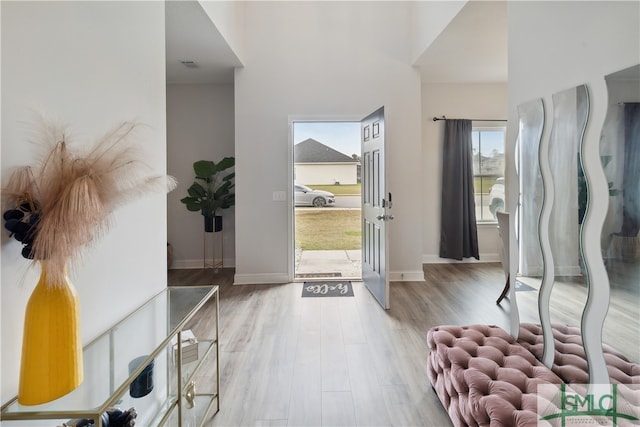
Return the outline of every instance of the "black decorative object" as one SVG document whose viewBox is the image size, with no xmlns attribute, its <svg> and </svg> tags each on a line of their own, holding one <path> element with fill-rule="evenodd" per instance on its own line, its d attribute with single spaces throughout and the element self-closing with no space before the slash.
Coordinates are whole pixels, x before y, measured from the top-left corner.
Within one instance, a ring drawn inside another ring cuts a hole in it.
<svg viewBox="0 0 640 427">
<path fill-rule="evenodd" d="M 137 411 L 133 407 L 125 411 L 123 411 L 117 408 L 109 408 L 105 414 L 108 416 L 108 423 L 104 423 L 104 413 L 103 416 L 103 427 L 134 427 L 137 416 Z"/>
<path fill-rule="evenodd" d="M 4 226 L 16 240 L 23 244 L 22 257 L 29 259 L 34 259 L 33 248 L 33 243 L 37 234 L 38 226 L 40 217 L 36 203 L 28 195 L 13 209 L 9 209 L 3 213 L 3 218 L 5 222 Z"/>
<path fill-rule="evenodd" d="M 133 407 L 125 411 L 118 408 L 108 408 L 101 416 L 102 427 L 134 427 L 137 416 L 137 411 Z M 79 419 L 73 419 L 66 422 L 57 427 L 95 427 L 96 423 L 93 419 L 83 418 Z"/>
<path fill-rule="evenodd" d="M 204 216 L 204 231 L 208 233 L 213 232 L 214 228 L 214 217 L 212 216 Z"/>
<path fill-rule="evenodd" d="M 204 226 L 205 232 L 209 233 L 214 232 L 218 232 L 222 230 L 223 218 L 222 216 L 217 215 L 215 216 L 204 216 Z"/>
<path fill-rule="evenodd" d="M 152 391 L 154 386 L 153 377 L 153 373 L 154 361 L 152 360 L 134 380 L 130 385 L 130 393 L 131 397 L 138 398 L 146 396 Z M 132 373 L 146 360 L 148 356 L 141 356 L 132 360 L 129 364 L 129 372 Z"/>
</svg>

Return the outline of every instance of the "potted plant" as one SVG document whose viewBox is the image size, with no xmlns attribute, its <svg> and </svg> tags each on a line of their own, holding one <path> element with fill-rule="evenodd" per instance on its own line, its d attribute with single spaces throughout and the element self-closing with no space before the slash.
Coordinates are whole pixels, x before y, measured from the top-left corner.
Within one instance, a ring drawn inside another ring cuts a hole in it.
<svg viewBox="0 0 640 427">
<path fill-rule="evenodd" d="M 193 164 L 193 168 L 196 176 L 196 180 L 188 189 L 189 196 L 181 199 L 189 211 L 199 211 L 204 216 L 205 222 L 205 232 L 217 232 L 222 230 L 222 217 L 215 214 L 220 209 L 227 209 L 235 204 L 235 195 L 232 191 L 234 184 L 233 179 L 236 173 L 232 172 L 224 174 L 229 169 L 235 166 L 235 157 L 225 157 L 217 163 L 212 161 L 202 160 L 198 161 Z"/>
</svg>

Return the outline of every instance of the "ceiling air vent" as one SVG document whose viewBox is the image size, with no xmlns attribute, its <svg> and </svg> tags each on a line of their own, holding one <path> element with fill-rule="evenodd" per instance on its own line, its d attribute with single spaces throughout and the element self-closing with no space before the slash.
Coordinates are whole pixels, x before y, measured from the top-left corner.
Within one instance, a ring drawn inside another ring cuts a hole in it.
<svg viewBox="0 0 640 427">
<path fill-rule="evenodd" d="M 190 68 L 197 68 L 198 66 L 198 65 L 195 61 L 187 60 L 182 60 L 184 61 L 180 61 L 185 67 Z"/>
</svg>

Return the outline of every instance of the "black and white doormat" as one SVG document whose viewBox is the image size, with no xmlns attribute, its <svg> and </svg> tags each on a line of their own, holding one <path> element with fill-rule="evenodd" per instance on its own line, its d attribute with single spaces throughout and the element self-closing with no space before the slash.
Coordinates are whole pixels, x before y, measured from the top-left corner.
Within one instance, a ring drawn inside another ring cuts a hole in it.
<svg viewBox="0 0 640 427">
<path fill-rule="evenodd" d="M 310 282 L 304 282 L 302 290 L 302 297 L 352 297 L 354 296 L 352 284 L 350 281 L 314 281 Z"/>
</svg>

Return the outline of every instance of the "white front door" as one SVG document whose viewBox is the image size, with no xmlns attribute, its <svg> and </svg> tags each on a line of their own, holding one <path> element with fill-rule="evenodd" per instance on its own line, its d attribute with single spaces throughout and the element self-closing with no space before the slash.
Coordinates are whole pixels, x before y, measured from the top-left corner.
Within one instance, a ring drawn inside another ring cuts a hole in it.
<svg viewBox="0 0 640 427">
<path fill-rule="evenodd" d="M 383 308 L 389 309 L 389 275 L 387 266 L 388 248 L 388 237 L 386 222 L 394 218 L 388 213 L 392 206 L 391 193 L 386 194 L 385 171 L 385 140 L 384 107 L 382 107 L 361 121 L 362 169 L 362 216 L 363 220 L 362 239 L 362 279 L 366 286 Z"/>
</svg>

